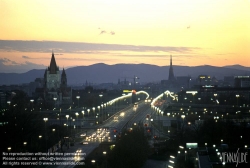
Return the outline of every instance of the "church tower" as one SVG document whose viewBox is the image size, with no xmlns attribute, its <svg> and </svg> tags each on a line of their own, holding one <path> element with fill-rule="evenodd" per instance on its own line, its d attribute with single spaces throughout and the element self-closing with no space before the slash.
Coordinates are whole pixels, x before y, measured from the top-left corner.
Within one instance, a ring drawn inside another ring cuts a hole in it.
<svg viewBox="0 0 250 168">
<path fill-rule="evenodd" d="M 66 88 L 67 86 L 67 79 L 66 74 L 64 68 L 63 69 L 61 77 L 61 86 L 62 88 Z"/>
<path fill-rule="evenodd" d="M 168 80 L 170 81 L 174 81 L 175 79 L 172 65 L 172 54 L 170 57 L 170 62 L 169 75 Z"/>
<path fill-rule="evenodd" d="M 51 56 L 50 66 L 45 70 L 44 79 L 45 83 L 45 87 L 50 90 L 51 89 L 55 90 L 59 88 L 60 88 L 61 81 L 60 76 L 61 78 L 60 74 L 59 67 L 57 66 L 53 50 L 52 53 L 52 58 Z"/>
</svg>

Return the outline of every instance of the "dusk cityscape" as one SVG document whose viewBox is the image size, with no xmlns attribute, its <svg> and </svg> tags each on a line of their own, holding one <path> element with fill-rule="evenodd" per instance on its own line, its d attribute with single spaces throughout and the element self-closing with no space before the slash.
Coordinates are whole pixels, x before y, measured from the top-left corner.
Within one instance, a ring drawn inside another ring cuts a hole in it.
<svg viewBox="0 0 250 168">
<path fill-rule="evenodd" d="M 14 1 L 1 0 L 0 5 L 1 20 L 0 25 L 0 101 L 1 167 L 17 166 L 34 167 L 76 168 L 80 167 L 93 168 L 231 168 L 250 168 L 250 65 L 249 32 L 250 22 L 249 1 L 242 0 L 202 1 L 195 0 L 188 2 L 182 0 L 172 1 L 130 1 L 103 1 L 99 0 L 87 1 L 44 1 L 40 2 L 31 0 L 21 1 Z"/>
</svg>

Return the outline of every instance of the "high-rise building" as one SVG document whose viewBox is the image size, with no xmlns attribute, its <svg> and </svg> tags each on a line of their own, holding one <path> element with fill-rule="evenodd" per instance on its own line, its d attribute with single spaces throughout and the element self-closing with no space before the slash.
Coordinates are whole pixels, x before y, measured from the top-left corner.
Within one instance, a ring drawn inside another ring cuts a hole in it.
<svg viewBox="0 0 250 168">
<path fill-rule="evenodd" d="M 168 80 L 170 81 L 174 81 L 175 79 L 172 65 L 172 54 L 170 57 L 170 61 L 169 74 Z"/>
</svg>

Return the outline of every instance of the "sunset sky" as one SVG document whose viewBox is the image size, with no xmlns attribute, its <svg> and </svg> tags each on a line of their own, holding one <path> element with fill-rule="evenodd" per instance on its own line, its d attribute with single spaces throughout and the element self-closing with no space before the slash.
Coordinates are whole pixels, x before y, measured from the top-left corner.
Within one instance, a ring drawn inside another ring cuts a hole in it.
<svg viewBox="0 0 250 168">
<path fill-rule="evenodd" d="M 121 63 L 143 63 L 164 66 L 169 65 L 169 56 L 173 55 L 173 65 L 187 65 L 192 66 L 205 65 L 223 66 L 237 64 L 250 67 L 250 0 L 153 0 L 75 0 L 71 1 L 67 0 L 0 0 L 0 72 L 23 72 L 33 69 L 40 69 L 49 65 L 52 50 L 54 51 L 57 63 L 60 68 L 93 64 L 98 63 L 114 64 Z"/>
</svg>

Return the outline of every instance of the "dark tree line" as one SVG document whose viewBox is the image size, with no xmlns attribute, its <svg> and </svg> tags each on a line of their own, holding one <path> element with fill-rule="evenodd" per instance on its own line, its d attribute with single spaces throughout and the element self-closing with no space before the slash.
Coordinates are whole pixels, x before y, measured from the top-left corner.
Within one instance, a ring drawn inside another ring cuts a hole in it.
<svg viewBox="0 0 250 168">
<path fill-rule="evenodd" d="M 148 157 L 149 151 L 149 146 L 147 138 L 144 134 L 144 130 L 143 127 L 136 127 L 130 132 L 123 132 L 120 139 L 116 144 L 115 147 L 108 156 L 108 164 L 110 168 L 118 168 L 116 167 L 123 168 L 128 168 L 126 167 L 135 168 L 142 167 L 146 161 Z"/>
</svg>

